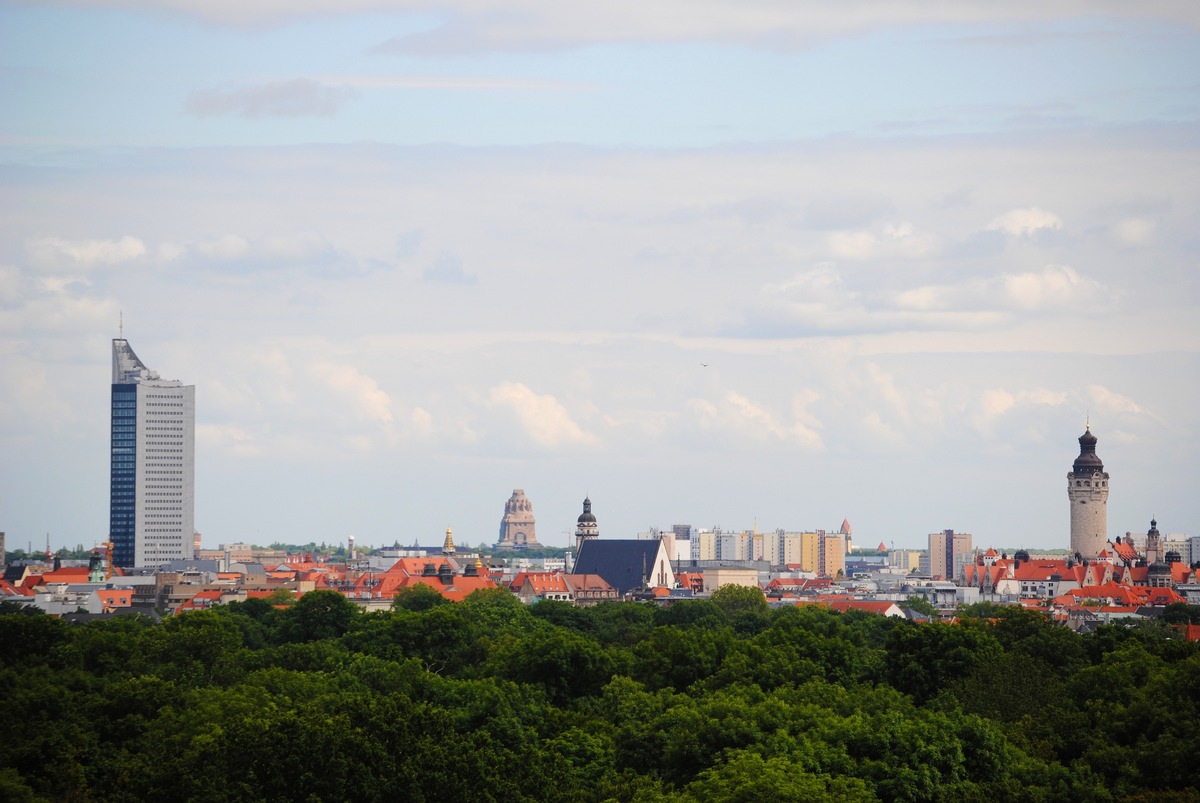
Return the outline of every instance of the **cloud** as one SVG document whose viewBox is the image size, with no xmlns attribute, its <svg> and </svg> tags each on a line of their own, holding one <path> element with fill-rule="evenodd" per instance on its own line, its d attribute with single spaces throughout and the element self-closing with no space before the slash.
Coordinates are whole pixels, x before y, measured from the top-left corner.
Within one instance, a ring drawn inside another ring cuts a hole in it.
<svg viewBox="0 0 1200 803">
<path fill-rule="evenodd" d="M 250 252 L 250 241 L 239 235 L 228 234 L 217 238 L 197 243 L 194 247 L 196 252 L 202 256 L 212 259 L 223 260 L 233 260 L 245 258 Z"/>
<path fill-rule="evenodd" d="M 1142 415 L 1153 415 L 1152 413 L 1128 397 L 1115 392 L 1099 384 L 1088 385 L 1088 391 L 1094 403 L 1099 411 L 1109 413 L 1132 413 Z"/>
<path fill-rule="evenodd" d="M 1062 221 L 1054 214 L 1035 207 L 1019 209 L 1014 209 L 995 218 L 987 225 L 986 230 L 1001 231 L 1015 237 L 1029 237 L 1043 230 L 1059 230 L 1062 226 Z"/>
<path fill-rule="evenodd" d="M 917 231 L 911 223 L 885 224 L 877 233 L 869 231 L 837 231 L 829 234 L 829 248 L 832 256 L 841 259 L 858 261 L 879 258 L 899 258 L 912 259 L 930 256 L 938 250 L 938 241 L 933 235 Z"/>
<path fill-rule="evenodd" d="M 514 414 L 523 434 L 540 447 L 551 449 L 573 444 L 594 445 L 598 442 L 594 435 L 583 430 L 571 417 L 565 408 L 553 395 L 537 393 L 522 383 L 505 382 L 490 389 L 488 400 L 491 406 L 503 408 Z"/>
<path fill-rule="evenodd" d="M 1008 274 L 1000 278 L 1000 283 L 1008 299 L 1016 306 L 1028 310 L 1067 306 L 1099 295 L 1103 288 L 1099 283 L 1082 277 L 1072 267 L 1051 265 L 1039 273 Z"/>
<path fill-rule="evenodd" d="M 57 237 L 41 238 L 27 241 L 26 248 L 32 263 L 51 268 L 60 267 L 89 269 L 101 265 L 115 265 L 139 259 L 146 255 L 147 249 L 141 239 L 126 235 L 117 240 L 90 239 L 86 240 L 69 240 Z"/>
<path fill-rule="evenodd" d="M 1158 227 L 1154 220 L 1142 217 L 1121 219 L 1113 228 L 1113 235 L 1121 244 L 1131 246 L 1140 246 L 1150 244 Z"/>
<path fill-rule="evenodd" d="M 992 437 L 996 420 L 1021 408 L 1040 406 L 1057 407 L 1067 402 L 1069 393 L 1038 388 L 1013 392 L 1003 388 L 987 388 L 982 391 L 971 417 L 971 424 L 978 432 L 986 437 Z"/>
<path fill-rule="evenodd" d="M 321 380 L 329 387 L 348 400 L 360 418 L 382 424 L 391 424 L 393 420 L 392 403 L 390 396 L 379 387 L 374 379 L 359 372 L 356 368 L 342 363 L 326 362 L 320 362 L 312 364 L 309 370 L 313 376 Z"/>
<path fill-rule="evenodd" d="M 422 278 L 425 282 L 449 284 L 473 285 L 478 283 L 478 276 L 467 274 L 463 269 L 460 259 L 450 254 L 444 254 L 422 272 Z"/>
<path fill-rule="evenodd" d="M 343 105 L 357 95 L 355 90 L 347 86 L 329 86 L 307 78 L 297 78 L 250 87 L 197 90 L 189 94 L 186 105 L 189 112 L 197 117 L 226 116 L 232 115 L 252 119 L 267 117 L 330 117 L 337 113 Z"/>
<path fill-rule="evenodd" d="M 829 235 L 829 248 L 831 255 L 839 259 L 856 260 L 870 259 L 877 254 L 877 237 L 869 231 L 838 231 Z"/>
<path fill-rule="evenodd" d="M 802 224 L 808 228 L 828 231 L 854 229 L 870 224 L 879 218 L 894 211 L 894 204 L 888 197 L 872 193 L 851 194 L 835 193 L 825 193 L 814 199 L 808 204 L 802 219 Z"/>
<path fill-rule="evenodd" d="M 741 442 L 752 441 L 758 444 L 770 442 L 785 443 L 812 452 L 824 451 L 824 444 L 816 429 L 821 426 L 820 422 L 806 410 L 807 405 L 819 397 L 812 393 L 800 393 L 793 401 L 793 414 L 797 419 L 789 423 L 782 421 L 757 402 L 735 391 L 728 391 L 718 405 L 703 399 L 692 399 L 687 402 L 688 419 L 695 428 L 723 435 L 733 445 Z"/>
<path fill-rule="evenodd" d="M 189 258 L 202 264 L 225 269 L 239 269 L 243 267 L 258 269 L 298 267 L 312 270 L 339 266 L 344 267 L 353 262 L 318 232 L 306 231 L 286 234 L 270 234 L 252 238 L 240 234 L 230 233 L 189 243 L 172 243 L 159 245 L 160 256 L 170 257 L 164 261 L 175 262 Z"/>
<path fill-rule="evenodd" d="M 241 427 L 230 425 L 222 425 L 207 423 L 197 423 L 195 429 L 196 439 L 201 446 L 241 457 L 257 457 L 263 454 L 264 450 L 253 433 Z"/>
<path fill-rule="evenodd" d="M 1105 300 L 1111 296 L 1110 292 L 1100 283 L 1082 276 L 1070 266 L 1049 265 L 1041 271 L 1001 275 L 997 277 L 971 279 L 955 285 L 933 285 L 916 288 L 899 293 L 894 301 L 899 308 L 926 311 L 951 310 L 1015 310 L 1032 311 L 1046 309 L 1060 309 L 1084 302 Z"/>
</svg>

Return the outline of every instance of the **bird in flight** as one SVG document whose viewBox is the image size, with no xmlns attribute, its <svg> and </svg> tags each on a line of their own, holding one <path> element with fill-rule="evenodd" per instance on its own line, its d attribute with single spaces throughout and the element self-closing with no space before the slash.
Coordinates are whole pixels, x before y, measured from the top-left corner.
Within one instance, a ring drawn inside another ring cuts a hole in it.
<svg viewBox="0 0 1200 803">
<path fill-rule="evenodd" d="M 703 362 L 699 364 L 703 367 L 708 367 L 708 363 L 703 363 Z"/>
</svg>

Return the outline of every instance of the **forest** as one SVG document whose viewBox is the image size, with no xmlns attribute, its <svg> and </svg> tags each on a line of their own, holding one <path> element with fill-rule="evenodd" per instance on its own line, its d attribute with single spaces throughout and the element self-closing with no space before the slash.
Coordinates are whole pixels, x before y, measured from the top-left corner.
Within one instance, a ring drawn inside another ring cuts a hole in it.
<svg viewBox="0 0 1200 803">
<path fill-rule="evenodd" d="M 818 605 L 770 609 L 758 590 L 724 587 L 707 599 L 671 604 L 607 603 L 587 609 L 549 600 L 527 607 L 505 590 L 478 592 L 457 605 L 420 586 L 401 595 L 389 612 L 367 613 L 334 592 L 312 591 L 285 608 L 254 599 L 154 622 L 127 616 L 76 624 L 39 614 L 0 611 L 0 799 L 15 801 L 761 801 L 1200 801 L 1200 650 L 1165 623 L 1104 627 L 1083 637 L 1022 608 L 997 609 L 950 624 L 918 624 L 861 612 L 836 613 Z"/>
</svg>

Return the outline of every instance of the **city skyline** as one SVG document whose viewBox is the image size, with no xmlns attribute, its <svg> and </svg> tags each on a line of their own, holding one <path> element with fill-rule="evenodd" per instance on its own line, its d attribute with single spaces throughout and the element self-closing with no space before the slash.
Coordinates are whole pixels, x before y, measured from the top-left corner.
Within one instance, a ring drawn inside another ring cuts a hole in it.
<svg viewBox="0 0 1200 803">
<path fill-rule="evenodd" d="M 107 537 L 109 342 L 125 334 L 158 366 L 196 386 L 196 525 L 208 547 L 222 542 L 439 543 L 448 525 L 460 544 L 493 543 L 507 496 L 522 487 L 536 508 L 541 544 L 570 546 L 582 500 L 590 495 L 603 538 L 628 538 L 651 527 L 832 528 L 848 517 L 858 543 L 920 547 L 932 531 L 972 532 L 976 544 L 1067 548 L 1071 521 L 1061 485 L 1089 416 L 1112 480 L 1107 535 L 1141 532 L 1155 515 L 1165 532 L 1200 534 L 1200 429 L 1193 401 L 1200 391 L 1200 243 L 1192 231 L 1200 209 L 1200 12 L 1190 3 L 1090 4 L 1087 16 L 1035 3 L 931 5 L 902 13 L 873 5 L 851 19 L 835 3 L 711 4 L 708 14 L 648 15 L 618 6 L 588 15 L 560 4 L 504 0 L 493 17 L 462 3 L 278 4 L 0 1 L 0 200 L 0 354 L 0 525 L 11 545 L 90 545 Z"/>
</svg>

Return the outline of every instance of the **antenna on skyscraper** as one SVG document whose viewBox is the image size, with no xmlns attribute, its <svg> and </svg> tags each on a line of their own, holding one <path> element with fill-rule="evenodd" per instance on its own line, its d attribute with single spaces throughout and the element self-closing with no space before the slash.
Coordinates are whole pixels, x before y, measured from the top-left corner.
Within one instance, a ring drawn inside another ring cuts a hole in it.
<svg viewBox="0 0 1200 803">
<path fill-rule="evenodd" d="M 123 311 L 119 311 L 119 335 L 120 339 L 123 339 Z"/>
</svg>

